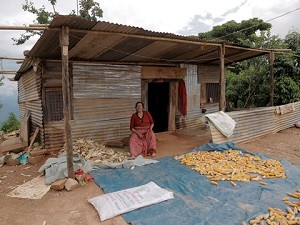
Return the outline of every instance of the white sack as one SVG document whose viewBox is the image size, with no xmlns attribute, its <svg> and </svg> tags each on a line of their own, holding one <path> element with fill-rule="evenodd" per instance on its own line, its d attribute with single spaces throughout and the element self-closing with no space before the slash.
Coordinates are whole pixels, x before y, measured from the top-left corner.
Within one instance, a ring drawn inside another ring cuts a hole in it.
<svg viewBox="0 0 300 225">
<path fill-rule="evenodd" d="M 118 215 L 146 206 L 161 202 L 170 199 L 174 198 L 173 192 L 169 191 L 165 189 L 161 188 L 153 182 L 150 182 L 147 184 L 136 187 L 114 192 L 95 197 L 88 200 L 95 208 L 98 211 L 101 221 L 112 218 Z"/>
<path fill-rule="evenodd" d="M 229 115 L 222 111 L 218 111 L 220 112 L 217 112 L 205 115 L 209 120 L 224 136 L 229 137 L 232 135 L 235 128 L 236 123 Z"/>
</svg>

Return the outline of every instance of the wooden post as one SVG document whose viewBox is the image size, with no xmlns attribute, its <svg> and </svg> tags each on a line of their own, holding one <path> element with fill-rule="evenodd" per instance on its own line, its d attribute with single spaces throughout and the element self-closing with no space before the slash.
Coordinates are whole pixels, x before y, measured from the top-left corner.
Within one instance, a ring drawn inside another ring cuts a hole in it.
<svg viewBox="0 0 300 225">
<path fill-rule="evenodd" d="M 225 43 L 223 43 L 219 48 L 220 65 L 220 69 L 219 86 L 219 111 L 224 111 L 225 109 L 225 72 L 224 63 L 225 47 Z"/>
<path fill-rule="evenodd" d="M 270 78 L 270 103 L 269 101 L 270 106 L 274 106 L 274 51 L 271 51 L 269 54 L 269 62 Z"/>
<path fill-rule="evenodd" d="M 75 177 L 73 165 L 73 157 L 72 140 L 70 122 L 70 117 L 69 119 L 70 113 L 70 99 L 69 78 L 68 57 L 69 33 L 69 28 L 64 26 L 63 26 L 61 31 L 60 38 L 61 53 L 62 63 L 62 83 L 63 105 L 64 122 L 65 128 L 65 138 L 67 150 L 67 159 L 68 177 L 74 179 Z"/>
<path fill-rule="evenodd" d="M 178 97 L 178 83 L 179 82 L 173 81 L 170 82 L 169 93 L 169 100 L 168 125 L 168 131 L 175 131 L 176 129 L 176 123 L 175 119 L 176 109 L 176 105 Z"/>
</svg>

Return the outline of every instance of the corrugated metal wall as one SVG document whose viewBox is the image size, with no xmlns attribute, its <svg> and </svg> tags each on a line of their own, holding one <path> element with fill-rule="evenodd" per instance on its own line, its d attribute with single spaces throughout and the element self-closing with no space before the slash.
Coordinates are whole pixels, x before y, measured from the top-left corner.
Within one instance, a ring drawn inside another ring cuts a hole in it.
<svg viewBox="0 0 300 225">
<path fill-rule="evenodd" d="M 74 64 L 73 67 L 74 104 L 74 119 L 75 123 L 72 126 L 72 135 L 74 139 L 81 137 L 92 138 L 99 141 L 119 140 L 130 135 L 129 125 L 131 116 L 135 109 L 135 103 L 141 99 L 141 67 L 137 66 L 108 65 L 90 64 Z"/>
<path fill-rule="evenodd" d="M 198 123 L 196 123 L 196 120 L 202 115 L 200 107 L 200 85 L 198 79 L 198 73 L 197 71 L 198 69 L 196 65 L 189 65 L 185 64 L 180 67 L 187 68 L 187 74 L 185 78 L 186 89 L 187 95 L 187 116 L 183 118 L 179 115 L 176 115 L 176 129 L 180 129 L 185 128 L 192 129 L 198 126 Z"/>
<path fill-rule="evenodd" d="M 88 138 L 99 141 L 119 140 L 130 136 L 129 124 L 131 115 L 135 112 L 135 103 L 141 99 L 141 74 L 140 76 L 141 67 L 136 66 L 105 65 L 101 64 L 74 63 L 72 68 L 73 76 L 73 119 L 71 122 L 71 129 L 73 141 L 79 138 Z M 48 123 L 44 126 L 47 131 L 46 138 L 48 147 L 53 148 L 60 148 L 63 143 L 64 131 L 64 123 L 62 121 Z"/>
<path fill-rule="evenodd" d="M 267 107 L 241 111 L 229 112 L 227 114 L 236 121 L 236 126 L 233 134 L 229 139 L 224 136 L 211 124 L 211 129 L 212 139 L 214 143 L 221 143 L 230 140 L 236 143 L 243 142 L 250 140 L 269 134 L 275 133 L 288 128 L 293 127 L 296 122 L 300 121 L 300 102 L 295 102 L 295 111 L 282 115 L 278 115 L 274 113 L 275 107 Z"/>
<path fill-rule="evenodd" d="M 34 134 L 33 133 L 37 126 L 41 129 L 37 138 L 40 143 L 44 143 L 43 133 L 44 135 L 43 124 L 43 113 L 42 109 L 41 86 L 41 76 L 38 75 L 32 70 L 21 76 L 18 82 L 18 98 L 20 114 L 20 118 L 23 118 L 26 110 L 30 110 L 30 118 L 29 122 L 30 134 Z"/>
</svg>

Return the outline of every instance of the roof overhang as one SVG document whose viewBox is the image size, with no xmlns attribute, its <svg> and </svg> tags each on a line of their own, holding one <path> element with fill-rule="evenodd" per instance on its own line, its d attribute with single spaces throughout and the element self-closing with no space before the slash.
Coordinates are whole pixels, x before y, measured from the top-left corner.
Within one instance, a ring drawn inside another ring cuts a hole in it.
<svg viewBox="0 0 300 225">
<path fill-rule="evenodd" d="M 58 16 L 54 18 L 49 26 L 33 47 L 27 54 L 25 59 L 15 77 L 16 80 L 32 66 L 34 60 L 61 60 L 60 36 L 62 27 L 65 26 L 69 28 L 69 61 L 88 62 L 97 62 L 113 64 L 156 65 L 175 66 L 179 64 L 190 64 L 201 65 L 205 64 L 216 65 L 220 64 L 220 56 L 219 51 L 224 42 L 202 42 L 195 38 L 182 36 L 168 33 L 164 33 L 149 31 L 142 28 L 109 23 L 100 21 L 100 22 L 89 21 L 73 16 Z M 225 65 L 266 54 L 271 50 L 256 49 L 227 44 L 225 44 Z"/>
</svg>

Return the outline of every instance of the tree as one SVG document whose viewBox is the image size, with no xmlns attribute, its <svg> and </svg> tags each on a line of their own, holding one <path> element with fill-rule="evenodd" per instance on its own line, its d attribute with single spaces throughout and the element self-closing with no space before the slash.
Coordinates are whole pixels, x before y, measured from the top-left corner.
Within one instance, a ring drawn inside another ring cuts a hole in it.
<svg viewBox="0 0 300 225">
<path fill-rule="evenodd" d="M 284 54 L 275 54 L 274 69 L 274 78 L 275 86 L 274 101 L 276 105 L 283 104 L 300 100 L 300 70 L 299 66 L 300 62 L 300 34 L 295 31 L 291 32 L 283 39 L 276 35 L 271 35 L 270 30 L 272 25 L 256 18 L 240 22 L 230 21 L 222 25 L 214 27 L 211 31 L 204 33 L 199 33 L 198 37 L 201 39 L 214 39 L 221 40 L 237 44 L 256 48 L 277 49 L 291 49 L 294 53 Z M 226 99 L 234 103 L 236 107 L 258 107 L 268 105 L 270 100 L 269 93 L 270 89 L 269 78 L 270 80 L 269 63 L 266 56 L 261 56 L 241 62 L 233 64 L 228 70 L 226 84 Z"/>
<path fill-rule="evenodd" d="M 269 31 L 272 25 L 263 21 L 263 20 L 257 18 L 253 18 L 248 20 L 244 20 L 239 23 L 233 20 L 229 21 L 222 25 L 214 26 L 212 30 L 208 32 L 200 33 L 198 35 L 199 40 L 208 40 L 225 41 L 236 44 L 243 45 L 251 47 L 256 43 L 258 38 L 264 34 L 263 31 Z M 257 35 L 258 30 L 260 33 L 260 35 Z"/>
<path fill-rule="evenodd" d="M 13 132 L 11 131 L 18 130 L 20 127 L 20 123 L 13 112 L 10 112 L 8 119 L 4 122 L 2 124 L 1 130 L 2 130 L 6 133 Z"/>
<path fill-rule="evenodd" d="M 300 34 L 295 31 L 291 31 L 284 37 L 284 43 L 288 48 L 292 50 L 292 54 L 285 54 L 277 56 L 274 63 L 275 71 L 274 78 L 275 76 L 275 93 L 274 100 L 277 105 L 298 101 L 300 100 L 300 70 L 299 66 L 300 62 Z"/>
<path fill-rule="evenodd" d="M 26 0 L 25 0 L 25 4 L 22 5 L 22 9 L 35 15 L 36 15 L 36 20 L 35 18 L 34 23 L 41 24 L 49 24 L 52 20 L 55 15 L 59 15 L 59 12 L 57 12 L 55 7 L 56 7 L 57 0 L 48 0 L 48 1 L 52 6 L 52 8 L 53 12 L 48 12 L 43 4 L 41 8 L 38 8 L 35 7 L 33 2 Z M 80 0 L 79 3 L 79 16 L 80 16 L 85 19 L 89 20 L 96 21 L 102 17 L 103 15 L 103 11 L 100 7 L 99 3 L 98 3 L 93 0 Z M 21 45 L 23 44 L 32 37 L 36 35 L 41 35 L 43 31 L 27 31 L 18 38 L 12 38 L 12 39 L 15 43 L 15 45 Z M 72 10 L 69 15 L 76 15 L 75 10 Z"/>
</svg>

